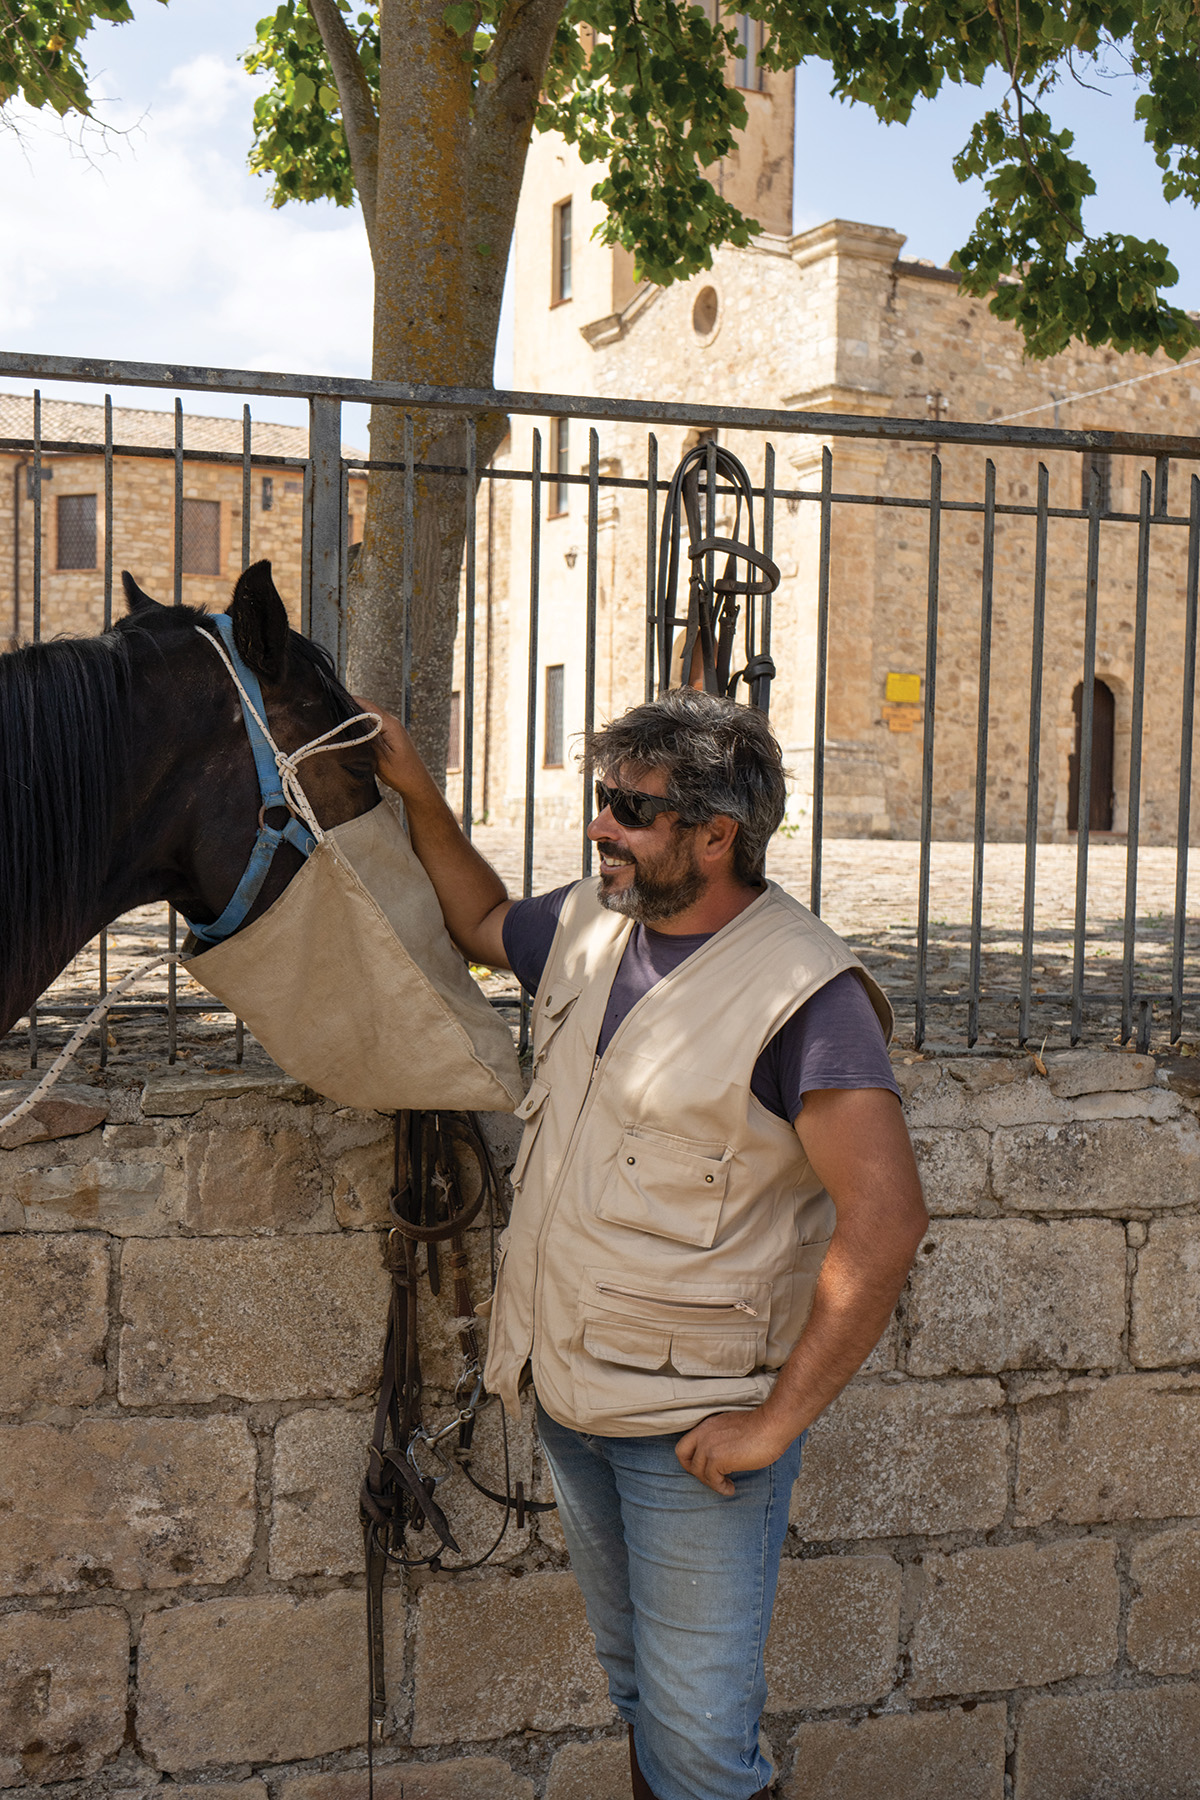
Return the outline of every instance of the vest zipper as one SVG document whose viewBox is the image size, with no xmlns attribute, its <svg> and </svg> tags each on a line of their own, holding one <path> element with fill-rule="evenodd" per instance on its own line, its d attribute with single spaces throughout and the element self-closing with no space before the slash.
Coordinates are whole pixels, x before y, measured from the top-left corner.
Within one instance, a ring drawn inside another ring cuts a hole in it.
<svg viewBox="0 0 1200 1800">
<path fill-rule="evenodd" d="M 733 1300 L 703 1297 L 693 1297 L 685 1299 L 649 1293 L 641 1290 L 609 1283 L 596 1282 L 597 1291 L 603 1294 L 649 1302 L 660 1305 L 715 1310 L 736 1310 L 756 1319 L 759 1313 L 743 1299 Z"/>
</svg>

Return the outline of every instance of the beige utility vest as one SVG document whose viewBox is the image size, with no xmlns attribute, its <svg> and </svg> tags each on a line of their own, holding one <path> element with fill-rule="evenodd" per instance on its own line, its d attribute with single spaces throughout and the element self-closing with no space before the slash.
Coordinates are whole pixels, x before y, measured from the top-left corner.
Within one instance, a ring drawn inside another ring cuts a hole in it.
<svg viewBox="0 0 1200 1800">
<path fill-rule="evenodd" d="M 597 1036 L 633 923 L 601 906 L 598 881 L 584 880 L 568 896 L 534 1004 L 534 1081 L 518 1113 L 527 1122 L 513 1175 L 514 1201 L 492 1308 L 485 1384 L 515 1416 L 525 1364 L 550 1416 L 577 1430 L 624 1437 L 683 1431 L 714 1410 L 757 1406 L 802 1332 L 835 1220 L 833 1204 L 810 1166 L 794 1129 L 751 1095 L 750 1080 L 760 1052 L 797 1007 L 844 969 L 856 969 L 889 1036 L 892 1012 L 880 989 L 835 934 L 774 884 L 635 1004 L 597 1061 Z"/>
</svg>

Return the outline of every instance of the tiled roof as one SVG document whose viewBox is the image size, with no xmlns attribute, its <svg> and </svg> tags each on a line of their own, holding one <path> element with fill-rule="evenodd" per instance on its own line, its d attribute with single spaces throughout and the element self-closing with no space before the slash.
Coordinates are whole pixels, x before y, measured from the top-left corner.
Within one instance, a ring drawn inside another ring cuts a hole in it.
<svg viewBox="0 0 1200 1800">
<path fill-rule="evenodd" d="M 102 405 L 42 397 L 42 436 L 45 441 L 103 444 L 105 411 Z M 174 448 L 174 412 L 113 406 L 113 438 L 116 445 Z M 242 453 L 242 426 L 240 419 L 213 417 L 189 412 L 184 408 L 184 450 L 212 450 Z M 256 454 L 304 458 L 308 455 L 308 433 L 305 427 L 252 421 L 252 450 Z M 33 401 L 29 396 L 0 393 L 0 439 L 33 439 Z M 360 458 L 366 453 L 344 444 L 343 455 Z"/>
</svg>

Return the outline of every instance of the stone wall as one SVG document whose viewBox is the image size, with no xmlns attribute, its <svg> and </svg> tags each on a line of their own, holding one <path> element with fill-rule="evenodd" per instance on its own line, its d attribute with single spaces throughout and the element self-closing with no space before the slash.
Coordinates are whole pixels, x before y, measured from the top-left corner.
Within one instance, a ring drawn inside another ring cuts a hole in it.
<svg viewBox="0 0 1200 1800">
<path fill-rule="evenodd" d="M 897 1053 L 933 1220 L 896 1320 L 860 1377 L 810 1434 L 769 1651 L 768 1732 L 791 1800 L 1139 1800 L 1200 1795 L 1200 1085 L 1135 1054 L 1066 1052 L 1039 1073 L 1028 1055 L 932 1061 Z M 366 1676 L 356 1497 L 385 1308 L 378 1242 L 389 1153 L 387 1121 L 318 1103 L 267 1065 L 205 1070 L 200 1053 L 141 1079 L 87 1072 L 0 1150 L 0 1785 L 16 1796 L 171 1796 L 186 1800 L 361 1800 Z M 553 1513 L 509 1534 L 496 1563 L 480 1575 L 424 1574 L 390 1595 L 390 1730 L 376 1792 L 386 1800 L 601 1800 L 627 1793 L 623 1748 L 593 1657 Z M 469 1556 L 485 1549 L 499 1517 L 456 1477 L 442 1494 Z M 454 1378 L 456 1345 L 444 1314 L 427 1302 L 426 1365 L 433 1412 Z M 535 1446 L 524 1428 L 511 1434 L 512 1473 L 545 1492 Z M 480 1468 L 499 1473 L 498 1419 L 481 1424 Z M 477 1288 L 486 1280 L 487 1232 L 471 1232 Z"/>
</svg>

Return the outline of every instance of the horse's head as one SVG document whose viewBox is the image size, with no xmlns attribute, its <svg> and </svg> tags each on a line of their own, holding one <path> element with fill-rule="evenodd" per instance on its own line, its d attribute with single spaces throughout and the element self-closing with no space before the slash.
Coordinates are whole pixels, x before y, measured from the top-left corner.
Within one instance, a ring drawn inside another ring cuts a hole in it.
<svg viewBox="0 0 1200 1800">
<path fill-rule="evenodd" d="M 128 616 L 97 638 L 48 641 L 0 656 L 0 984 L 0 1036 L 6 1031 L 84 943 L 113 918 L 140 904 L 167 899 L 195 922 L 212 922 L 224 909 L 245 870 L 258 829 L 260 791 L 237 692 L 219 656 L 200 634 L 205 615 L 191 608 L 159 605 L 125 575 Z M 292 752 L 358 711 L 323 652 L 292 631 L 265 561 L 241 575 L 229 609 L 237 651 L 259 679 L 270 730 L 281 749 Z M 300 779 L 320 825 L 332 828 L 378 804 L 372 742 L 317 755 L 301 764 Z M 281 844 L 248 921 L 270 905 L 302 865 L 301 852 Z"/>
<path fill-rule="evenodd" d="M 238 692 L 223 662 L 201 638 L 202 614 L 157 603 L 126 573 L 121 576 L 130 613 L 115 629 L 128 638 L 142 679 L 134 683 L 144 756 L 136 787 L 144 797 L 130 825 L 135 835 L 169 840 L 171 871 L 161 894 L 197 923 L 217 918 L 244 871 L 258 829 L 261 795 Z M 228 610 L 237 654 L 259 680 L 270 733 L 282 751 L 295 751 L 360 710 L 342 686 L 326 653 L 291 629 L 267 560 L 252 565 L 239 578 Z M 300 780 L 319 823 L 328 829 L 364 812 L 380 801 L 374 778 L 374 742 L 341 744 L 303 761 Z M 247 920 L 260 916 L 301 866 L 301 853 L 283 844 Z"/>
</svg>

